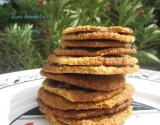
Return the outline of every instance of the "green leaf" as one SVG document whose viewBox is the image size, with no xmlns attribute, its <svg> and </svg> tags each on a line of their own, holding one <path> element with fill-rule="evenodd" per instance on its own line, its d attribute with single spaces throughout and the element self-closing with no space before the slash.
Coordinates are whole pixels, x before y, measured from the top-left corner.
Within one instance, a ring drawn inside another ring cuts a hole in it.
<svg viewBox="0 0 160 125">
<path fill-rule="evenodd" d="M 160 64 L 160 59 L 154 55 L 146 51 L 138 51 L 137 56 L 141 62 L 145 63 L 146 62 L 152 63 L 156 63 Z"/>
<path fill-rule="evenodd" d="M 156 24 L 152 24 L 140 30 L 138 30 L 136 34 L 137 38 L 137 39 L 139 43 L 137 44 L 139 49 L 141 50 L 146 49 L 155 45 L 160 45 L 160 30 L 157 26 Z"/>
</svg>

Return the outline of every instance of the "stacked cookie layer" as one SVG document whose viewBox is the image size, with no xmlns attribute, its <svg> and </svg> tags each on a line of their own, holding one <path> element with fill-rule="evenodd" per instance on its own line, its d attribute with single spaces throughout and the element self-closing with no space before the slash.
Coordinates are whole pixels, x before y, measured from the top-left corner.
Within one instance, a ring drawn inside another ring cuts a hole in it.
<svg viewBox="0 0 160 125">
<path fill-rule="evenodd" d="M 54 55 L 49 55 L 48 59 L 48 63 L 42 69 L 41 74 L 47 77 L 42 84 L 42 86 L 39 90 L 37 100 L 41 110 L 45 115 L 48 120 L 55 125 L 120 125 L 131 115 L 132 111 L 130 106 L 133 93 L 133 88 L 130 84 L 126 83 L 125 74 L 130 73 L 136 72 L 139 68 L 137 64 L 138 62 L 136 58 L 129 55 L 136 53 L 135 49 L 130 46 L 134 42 L 135 38 L 131 29 L 117 26 L 113 27 L 78 26 L 80 27 L 74 27 L 68 28 L 63 31 L 62 39 L 61 41 L 63 48 L 56 49 Z"/>
</svg>

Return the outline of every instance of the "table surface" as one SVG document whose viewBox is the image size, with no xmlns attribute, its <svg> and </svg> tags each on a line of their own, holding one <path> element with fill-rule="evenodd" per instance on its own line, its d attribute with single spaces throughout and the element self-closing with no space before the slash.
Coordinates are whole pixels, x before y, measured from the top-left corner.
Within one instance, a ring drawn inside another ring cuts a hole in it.
<svg viewBox="0 0 160 125">
<path fill-rule="evenodd" d="M 33 70 L 28 70 L 16 72 L 14 72 L 3 74 L 0 75 L 0 89 L 15 85 L 20 84 L 24 82 L 29 81 L 40 79 L 41 79 L 45 78 L 43 77 L 39 74 L 40 70 L 41 69 L 31 69 Z M 126 76 L 131 77 L 133 77 L 134 78 L 147 80 L 156 82 L 160 83 L 160 72 L 158 71 L 149 70 L 145 69 L 141 69 L 138 73 L 129 75 Z"/>
<path fill-rule="evenodd" d="M 37 106 L 35 99 L 37 95 L 37 91 L 40 86 L 44 78 L 39 73 L 41 69 L 31 69 L 33 70 L 28 70 L 3 74 L 0 75 L 0 96 L 1 100 L 3 100 L 0 104 L 0 111 L 3 113 L 0 113 L 0 124 L 6 123 L 6 120 L 9 124 L 10 123 L 16 118 L 25 112 L 29 111 L 31 108 L 35 113 L 35 109 Z M 132 104 L 135 110 L 134 115 L 127 121 L 125 125 L 133 125 L 138 123 L 140 125 L 149 125 L 152 123 L 155 125 L 160 125 L 160 121 L 159 119 L 160 115 L 160 95 L 159 91 L 160 85 L 160 72 L 145 69 L 141 69 L 139 73 L 127 75 L 127 80 L 132 83 L 136 89 L 135 93 L 133 98 L 135 103 Z M 25 123 L 29 122 L 33 120 L 35 124 L 33 125 L 43 125 L 40 123 L 47 125 L 47 120 L 46 122 L 42 115 L 38 115 L 34 113 L 35 114 L 26 114 L 20 117 L 20 119 L 14 122 L 10 125 L 21 125 Z M 21 105 L 21 107 L 18 106 Z M 136 119 L 137 121 L 134 120 Z"/>
</svg>

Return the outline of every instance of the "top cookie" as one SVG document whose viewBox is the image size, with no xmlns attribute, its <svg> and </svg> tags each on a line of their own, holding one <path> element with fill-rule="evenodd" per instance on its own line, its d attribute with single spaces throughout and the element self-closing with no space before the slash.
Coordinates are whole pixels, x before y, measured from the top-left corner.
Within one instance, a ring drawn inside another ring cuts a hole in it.
<svg viewBox="0 0 160 125">
<path fill-rule="evenodd" d="M 135 41 L 135 37 L 131 34 L 133 34 L 133 30 L 129 28 L 117 26 L 108 27 L 104 27 L 88 26 L 79 26 L 77 27 L 72 27 L 68 28 L 63 31 L 62 40 L 62 41 L 71 40 L 112 40 L 120 42 L 129 43 L 133 43 Z"/>
<path fill-rule="evenodd" d="M 129 43 L 133 43 L 135 41 L 135 37 L 131 35 L 123 35 L 118 33 L 105 31 L 94 31 L 92 32 L 86 32 L 75 34 L 64 35 L 62 36 L 62 40 L 100 40 L 98 39 L 103 40 L 101 39 L 106 40 L 113 40 L 121 42 Z"/>
<path fill-rule="evenodd" d="M 67 28 L 63 31 L 63 35 L 67 35 L 68 34 L 81 32 L 92 31 L 104 31 L 113 32 L 125 34 L 133 34 L 133 30 L 129 28 L 125 27 L 117 26 L 104 27 L 96 26 L 79 26 L 77 27 L 71 27 Z"/>
</svg>

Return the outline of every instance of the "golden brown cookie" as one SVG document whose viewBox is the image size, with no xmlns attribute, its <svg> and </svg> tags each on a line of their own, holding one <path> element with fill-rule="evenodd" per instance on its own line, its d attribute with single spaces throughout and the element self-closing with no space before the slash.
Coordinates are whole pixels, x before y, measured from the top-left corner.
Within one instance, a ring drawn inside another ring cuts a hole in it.
<svg viewBox="0 0 160 125">
<path fill-rule="evenodd" d="M 133 88 L 131 85 L 127 84 L 125 89 L 119 94 L 118 94 L 107 100 L 91 102 L 78 102 L 74 103 L 69 101 L 65 99 L 64 98 L 52 93 L 47 91 L 42 88 L 40 89 L 38 93 L 38 97 L 47 105 L 53 108 L 55 108 L 63 110 L 68 110 L 72 109 L 76 110 L 89 109 L 98 109 L 107 108 L 111 108 L 117 105 L 119 105 L 127 101 L 128 100 L 130 100 L 133 94 L 134 89 Z"/>
<path fill-rule="evenodd" d="M 54 116 L 52 116 L 49 114 L 45 113 L 46 120 L 47 119 L 50 123 L 52 125 L 69 125 L 71 124 L 66 124 L 57 120 Z M 124 120 L 122 123 L 118 124 L 113 124 L 116 125 L 123 125 Z"/>
<path fill-rule="evenodd" d="M 53 113 L 49 112 L 48 111 L 41 108 L 40 109 L 49 119 L 51 121 L 61 121 L 61 122 L 66 124 L 69 125 L 121 125 L 123 121 L 124 122 L 132 113 L 132 108 L 130 107 L 122 111 L 115 114 L 109 115 L 104 115 L 96 117 L 85 119 L 78 120 L 76 119 L 68 119 L 60 117 L 57 117 L 51 114 Z"/>
<path fill-rule="evenodd" d="M 122 88 L 123 86 L 124 88 L 125 82 L 126 84 L 125 77 L 124 75 L 88 75 L 84 74 L 86 75 L 80 74 L 55 74 L 49 73 L 42 71 L 41 70 L 41 75 L 46 76 L 47 78 L 59 81 L 65 82 L 67 84 L 73 85 L 79 87 L 93 90 L 100 91 L 110 91 Z"/>
<path fill-rule="evenodd" d="M 118 125 L 125 121 L 130 115 L 131 117 L 132 111 L 131 107 L 127 108 L 127 109 L 115 114 L 111 115 L 104 115 L 99 117 L 95 117 L 87 119 L 80 120 L 72 119 L 66 119 L 58 117 L 56 117 L 58 120 L 63 122 L 69 125 Z"/>
<path fill-rule="evenodd" d="M 94 32 L 86 32 L 75 34 L 70 34 L 64 35 L 62 36 L 62 40 L 94 40 L 92 39 L 96 40 L 100 40 L 98 39 L 103 40 L 115 40 L 121 42 L 129 43 L 133 43 L 135 41 L 135 37 L 131 35 L 127 35 L 123 34 L 123 35 L 118 33 L 105 31 L 96 31 Z"/>
<path fill-rule="evenodd" d="M 99 109 L 83 110 L 61 110 L 53 108 L 50 107 L 44 104 L 43 101 L 42 101 L 39 99 L 37 99 L 38 105 L 39 105 L 41 110 L 45 110 L 46 112 L 50 112 L 53 116 L 65 118 L 74 119 L 81 119 L 95 117 L 104 115 L 109 114 L 107 115 L 114 114 L 128 108 L 131 103 L 131 101 L 123 102 L 125 103 L 116 106 L 111 109 Z"/>
<path fill-rule="evenodd" d="M 133 65 L 139 62 L 138 61 L 135 57 L 128 56 L 120 57 L 65 57 L 61 56 L 49 55 L 48 60 L 48 62 L 60 65 L 80 65 L 84 66 L 82 65 L 95 66 L 103 66 L 101 65 L 108 66 L 122 66 Z"/>
<path fill-rule="evenodd" d="M 63 31 L 63 35 L 74 33 L 82 32 L 93 31 L 105 31 L 118 33 L 125 34 L 133 34 L 133 30 L 129 28 L 125 27 L 117 26 L 104 27 L 96 26 L 79 26 L 75 27 L 71 27 L 67 28 Z"/>
<path fill-rule="evenodd" d="M 42 70 L 45 72 L 52 73 L 70 73 L 85 74 L 90 74 L 105 75 L 121 74 L 125 74 L 137 72 L 139 70 L 139 66 L 138 65 L 128 66 L 60 66 L 45 64 L 47 65 L 44 65 Z"/>
<path fill-rule="evenodd" d="M 135 54 L 137 52 L 136 49 L 132 48 L 113 48 L 93 49 L 94 50 L 88 49 L 68 49 L 56 48 L 54 52 L 56 56 L 94 56 L 92 57 L 96 56 L 100 56 L 115 55 L 120 55 L 125 54 L 123 55 Z"/>
<path fill-rule="evenodd" d="M 78 47 L 93 48 L 97 48 L 112 47 L 128 47 L 129 45 L 129 44 L 121 42 L 114 41 L 113 43 L 113 41 L 99 40 L 82 40 L 76 41 L 78 40 L 74 41 L 76 40 L 73 41 L 69 40 L 64 41 L 66 40 L 62 40 L 61 43 L 63 47 L 75 47 L 80 48 Z"/>
<path fill-rule="evenodd" d="M 49 121 L 50 125 L 68 125 L 59 121 L 55 118 L 50 115 L 45 113 L 45 116 L 48 121 Z"/>
<path fill-rule="evenodd" d="M 120 94 L 124 89 L 124 87 L 122 87 L 122 88 L 107 92 L 94 91 L 85 89 L 81 89 L 77 87 L 72 86 L 68 84 L 65 84 L 60 82 L 47 79 L 42 83 L 43 88 L 48 91 L 58 95 L 64 98 L 69 101 L 74 102 L 85 102 L 96 101 L 100 101 L 108 99 L 114 96 L 115 95 Z"/>
<path fill-rule="evenodd" d="M 70 124 L 66 124 L 59 121 L 53 116 L 49 116 L 49 114 L 45 114 L 46 117 L 49 122 L 50 120 L 50 125 L 72 125 Z M 116 125 L 123 125 L 124 120 L 122 123 L 118 124 L 113 124 Z M 71 124 L 74 125 L 76 124 Z M 86 125 L 88 125 L 87 123 Z M 90 125 L 90 124 L 89 123 L 89 125 Z M 106 124 L 105 123 L 105 125 L 106 125 Z M 107 125 L 108 125 L 108 124 L 107 123 Z"/>
</svg>

